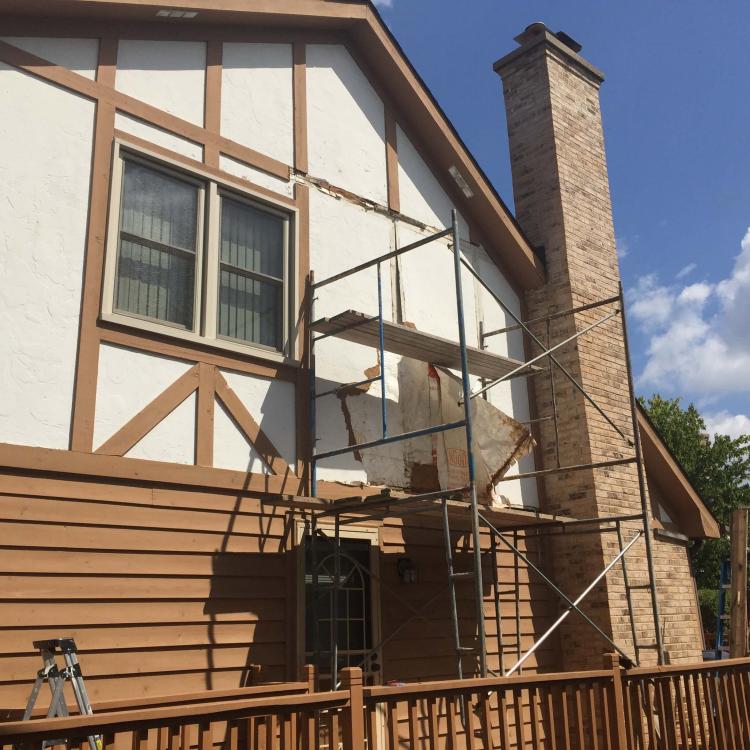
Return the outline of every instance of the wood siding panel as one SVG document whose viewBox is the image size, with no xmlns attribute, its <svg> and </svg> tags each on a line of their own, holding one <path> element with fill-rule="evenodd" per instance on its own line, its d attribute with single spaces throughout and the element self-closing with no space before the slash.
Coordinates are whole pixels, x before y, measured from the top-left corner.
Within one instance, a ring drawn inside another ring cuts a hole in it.
<svg viewBox="0 0 750 750">
<path fill-rule="evenodd" d="M 226 491 L 210 491 L 44 476 L 6 474 L 0 489 L 0 709 L 23 706 L 38 666 L 32 640 L 70 635 L 77 639 L 92 700 L 236 687 L 250 679 L 250 665 L 261 666 L 256 681 L 286 680 L 296 667 L 296 601 L 297 569 L 293 541 L 294 519 L 304 512 L 304 502 L 296 509 Z M 380 600 L 382 635 L 387 637 L 399 629 L 383 649 L 383 678 L 411 681 L 455 677 L 441 530 L 436 519 L 388 519 L 380 528 Z M 557 608 L 548 591 L 521 566 L 518 576 L 521 647 L 524 651 L 552 621 Z M 514 578 L 511 555 L 498 555 L 505 666 L 516 660 L 516 608 L 511 588 Z M 485 582 L 485 611 L 490 669 L 500 668 L 488 558 Z M 456 593 L 462 616 L 459 623 L 464 643 L 470 645 L 475 635 L 471 585 L 460 584 Z M 555 639 L 528 661 L 526 671 L 549 670 L 556 666 Z M 406 553 L 417 567 L 418 585 L 405 587 L 397 577 L 397 560 Z M 467 561 L 464 533 L 454 534 L 457 568 Z M 403 601 L 417 608 L 437 596 L 421 618 L 407 622 L 412 613 Z M 537 541 L 520 537 L 519 546 L 537 559 Z M 468 674 L 476 668 L 476 657 L 467 654 L 463 665 Z"/>
<path fill-rule="evenodd" d="M 284 623 L 296 620 L 287 595 L 292 528 L 287 509 L 264 504 L 259 499 L 166 489 L 163 496 L 147 487 L 9 476 L 1 487 L 28 492 L 0 495 L 0 710 L 24 705 L 40 661 L 32 646 L 33 640 L 70 635 L 77 640 L 91 700 L 237 687 L 251 680 L 251 665 L 259 665 L 263 681 L 281 680 L 286 674 L 288 631 Z"/>
</svg>

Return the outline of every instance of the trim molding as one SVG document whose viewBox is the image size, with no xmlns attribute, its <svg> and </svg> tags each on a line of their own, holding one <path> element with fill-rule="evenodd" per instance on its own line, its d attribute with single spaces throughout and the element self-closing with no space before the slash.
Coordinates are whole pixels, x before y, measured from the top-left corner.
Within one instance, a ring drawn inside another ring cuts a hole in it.
<svg viewBox="0 0 750 750">
<path fill-rule="evenodd" d="M 94 452 L 99 455 L 123 456 L 192 394 L 201 385 L 201 364 L 196 364 L 182 375 L 148 404 Z"/>
<path fill-rule="evenodd" d="M 206 49 L 205 89 L 204 94 L 204 127 L 208 131 L 219 135 L 221 130 L 221 94 L 223 62 L 223 43 L 219 40 L 212 39 L 207 42 Z M 219 168 L 219 148 L 212 143 L 204 146 L 204 163 L 212 167 Z"/>
<path fill-rule="evenodd" d="M 397 124 L 395 110 L 388 104 L 385 110 L 386 169 L 387 175 L 387 183 L 388 205 L 389 209 L 398 213 L 400 212 L 400 201 L 399 178 L 397 146 Z"/>
<path fill-rule="evenodd" d="M 291 170 L 288 165 L 192 123 L 118 91 L 114 89 L 114 82 L 105 84 L 98 79 L 94 81 L 4 42 L 0 42 L 0 61 L 74 92 L 106 104 L 164 130 L 192 141 L 203 146 L 204 150 L 212 147 L 227 155 L 235 158 L 281 179 L 290 180 Z"/>
<path fill-rule="evenodd" d="M 96 106 L 90 188 L 88 226 L 85 253 L 85 260 L 73 405 L 72 404 L 70 448 L 74 451 L 92 451 L 98 370 L 99 340 L 97 330 L 100 300 L 100 292 L 105 250 L 107 218 L 109 207 L 109 191 L 115 116 L 115 106 L 110 102 L 98 100 Z M 118 40 L 111 38 L 102 38 L 100 44 L 97 72 L 97 86 L 114 86 L 117 58 Z M 4 48 L 17 49 L 0 42 L 0 58 L 5 57 Z M 84 76 L 75 76 L 84 80 Z"/>
<path fill-rule="evenodd" d="M 217 367 L 202 362 L 197 365 L 199 382 L 196 408 L 195 463 L 201 466 L 212 467 L 214 456 L 214 425 L 216 381 L 219 376 Z"/>
<path fill-rule="evenodd" d="M 304 41 L 294 41 L 293 46 L 293 82 L 294 136 L 294 166 L 297 171 L 306 174 L 308 170 L 308 143 L 307 120 L 307 93 L 306 70 L 306 45 Z"/>
<path fill-rule="evenodd" d="M 297 205 L 295 200 L 287 195 L 279 193 L 228 172 L 204 162 L 197 161 L 181 154 L 124 131 L 114 129 L 114 137 L 125 145 L 129 145 L 146 153 L 172 161 L 184 166 L 193 171 L 206 175 L 226 184 L 255 194 L 261 199 L 265 198 L 272 202 L 293 208 Z M 204 154 L 208 152 L 204 150 Z"/>
</svg>

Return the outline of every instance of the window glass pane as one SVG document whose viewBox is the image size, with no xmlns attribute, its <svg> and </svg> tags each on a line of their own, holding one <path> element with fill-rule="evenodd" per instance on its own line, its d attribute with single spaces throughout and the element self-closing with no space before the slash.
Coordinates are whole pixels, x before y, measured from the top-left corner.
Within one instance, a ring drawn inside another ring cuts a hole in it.
<svg viewBox="0 0 750 750">
<path fill-rule="evenodd" d="M 121 240 L 118 267 L 116 295 L 116 308 L 122 311 L 179 325 L 189 329 L 193 328 L 193 313 L 195 261 L 194 257 L 145 246 L 137 243 Z"/>
<path fill-rule="evenodd" d="M 199 192 L 198 187 L 137 163 L 125 160 L 124 165 L 115 304 L 117 310 L 178 325 L 189 329 L 193 329 L 197 223 Z"/>
<path fill-rule="evenodd" d="M 283 289 L 281 284 L 262 281 L 222 268 L 220 272 L 219 291 L 219 318 L 218 329 L 221 336 L 257 343 L 281 349 L 281 338 L 283 315 Z"/>
<path fill-rule="evenodd" d="M 221 262 L 239 269 L 258 272 L 280 279 L 283 277 L 283 259 L 284 221 L 279 217 L 241 203 L 223 197 L 222 202 L 221 235 Z"/>
<path fill-rule="evenodd" d="M 282 218 L 248 205 L 223 197 L 222 201 L 220 251 L 218 330 L 220 336 L 256 343 L 279 349 L 283 346 L 284 264 L 284 222 Z"/>
<path fill-rule="evenodd" d="M 135 162 L 125 160 L 124 167 L 121 230 L 140 237 L 194 252 L 196 243 L 196 226 L 198 191 L 196 186 Z"/>
</svg>

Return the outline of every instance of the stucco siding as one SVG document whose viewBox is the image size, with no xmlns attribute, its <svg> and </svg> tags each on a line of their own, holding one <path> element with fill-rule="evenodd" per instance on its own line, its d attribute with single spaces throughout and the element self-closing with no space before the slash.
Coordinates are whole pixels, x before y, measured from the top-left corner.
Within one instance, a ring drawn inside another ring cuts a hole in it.
<svg viewBox="0 0 750 750">
<path fill-rule="evenodd" d="M 118 59 L 116 81 L 116 88 L 127 94 L 195 124 L 202 125 L 204 114 L 204 86 L 206 54 L 206 45 L 202 42 L 131 40 L 120 40 L 118 48 Z"/>
<path fill-rule="evenodd" d="M 294 148 L 292 75 L 292 44 L 230 43 L 223 45 L 221 134 L 235 141 L 288 164 L 292 164 Z"/>
<path fill-rule="evenodd" d="M 37 56 L 91 79 L 95 79 L 98 59 L 99 45 L 99 39 L 36 37 L 17 37 L 0 37 L 3 41 L 25 50 Z"/>
<path fill-rule="evenodd" d="M 314 45 L 307 45 L 307 78 L 309 167 L 310 173 L 357 194 L 385 205 L 387 201 L 384 104 L 346 49 L 340 45 Z"/>
<path fill-rule="evenodd" d="M 0 64 L 0 142 L 6 145 L 0 149 L 0 317 L 3 326 L 0 338 L 0 441 L 24 445 L 68 448 L 75 370 L 91 164 L 94 103 Z"/>
<path fill-rule="evenodd" d="M 146 123 L 133 117 L 117 112 L 115 118 L 115 129 L 129 134 L 182 155 L 199 162 L 203 160 L 203 147 L 188 140 Z"/>
</svg>

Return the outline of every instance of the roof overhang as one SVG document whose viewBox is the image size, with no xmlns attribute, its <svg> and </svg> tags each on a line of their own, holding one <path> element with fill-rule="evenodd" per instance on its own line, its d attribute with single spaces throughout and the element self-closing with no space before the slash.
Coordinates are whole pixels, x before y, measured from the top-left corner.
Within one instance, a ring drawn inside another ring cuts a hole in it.
<svg viewBox="0 0 750 750">
<path fill-rule="evenodd" d="M 187 28 L 205 24 L 216 25 L 304 29 L 345 32 L 382 90 L 386 92 L 404 125 L 419 137 L 420 144 L 432 167 L 447 185 L 453 184 L 448 169 L 456 166 L 474 195 L 465 199 L 456 188 L 451 195 L 463 215 L 479 228 L 479 239 L 513 282 L 522 289 L 538 287 L 544 282 L 544 267 L 515 220 L 406 56 L 372 4 L 363 0 L 162 0 L 0 0 L 0 13 L 39 18 L 67 18 L 94 21 L 145 22 Z M 197 16 L 189 20 L 172 20 L 156 17 L 159 9 L 198 10 Z"/>
<path fill-rule="evenodd" d="M 676 514 L 675 522 L 683 533 L 692 539 L 711 538 L 720 538 L 720 530 L 718 522 L 690 482 L 676 459 L 664 443 L 643 408 L 638 406 L 638 418 L 645 468 L 650 480 L 656 483 L 669 504 L 669 509 Z"/>
</svg>

